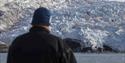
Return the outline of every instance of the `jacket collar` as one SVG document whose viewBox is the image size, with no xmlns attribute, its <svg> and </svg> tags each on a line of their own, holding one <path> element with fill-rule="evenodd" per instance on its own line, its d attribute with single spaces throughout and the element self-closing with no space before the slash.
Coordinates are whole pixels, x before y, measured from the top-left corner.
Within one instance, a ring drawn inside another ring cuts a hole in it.
<svg viewBox="0 0 125 63">
<path fill-rule="evenodd" d="M 45 32 L 49 33 L 51 32 L 43 27 L 32 27 L 30 30 L 30 32 Z"/>
</svg>

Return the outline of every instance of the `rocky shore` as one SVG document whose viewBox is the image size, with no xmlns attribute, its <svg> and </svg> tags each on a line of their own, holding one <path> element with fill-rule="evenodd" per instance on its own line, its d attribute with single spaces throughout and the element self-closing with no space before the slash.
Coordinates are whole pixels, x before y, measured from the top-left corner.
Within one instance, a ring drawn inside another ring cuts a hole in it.
<svg viewBox="0 0 125 63">
<path fill-rule="evenodd" d="M 3 42 L 0 41 L 0 53 L 4 53 L 8 51 L 8 45 L 7 45 Z"/>
</svg>

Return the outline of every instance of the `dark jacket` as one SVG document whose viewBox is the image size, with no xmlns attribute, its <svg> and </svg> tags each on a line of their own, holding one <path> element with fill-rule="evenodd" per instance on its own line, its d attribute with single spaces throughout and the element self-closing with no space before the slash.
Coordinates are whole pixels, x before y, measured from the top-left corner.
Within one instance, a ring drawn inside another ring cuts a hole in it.
<svg viewBox="0 0 125 63">
<path fill-rule="evenodd" d="M 29 30 L 31 31 L 18 37 L 13 41 L 9 49 L 7 61 L 7 63 L 62 63 L 62 58 L 60 57 L 63 57 L 62 48 L 64 52 L 65 50 L 68 57 L 68 60 L 70 60 L 70 63 L 76 63 L 76 61 L 72 51 L 71 50 L 68 46 L 64 45 L 63 41 L 60 38 L 50 34 L 49 31 L 43 28 L 39 27 L 34 27 Z"/>
</svg>

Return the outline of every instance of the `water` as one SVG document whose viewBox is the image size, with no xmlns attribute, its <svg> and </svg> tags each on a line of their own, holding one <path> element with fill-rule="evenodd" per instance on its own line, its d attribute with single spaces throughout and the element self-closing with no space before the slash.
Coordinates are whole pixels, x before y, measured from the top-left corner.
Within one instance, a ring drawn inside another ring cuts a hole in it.
<svg viewBox="0 0 125 63">
<path fill-rule="evenodd" d="M 0 63 L 6 63 L 7 54 L 5 53 L 0 53 Z"/>
<path fill-rule="evenodd" d="M 76 53 L 76 55 L 78 63 L 125 63 L 125 54 L 86 54 Z"/>
<path fill-rule="evenodd" d="M 85 54 L 79 53 L 75 53 L 76 58 L 78 63 L 125 63 L 125 54 Z M 0 53 L 0 63 L 6 63 L 7 54 L 5 53 Z"/>
</svg>

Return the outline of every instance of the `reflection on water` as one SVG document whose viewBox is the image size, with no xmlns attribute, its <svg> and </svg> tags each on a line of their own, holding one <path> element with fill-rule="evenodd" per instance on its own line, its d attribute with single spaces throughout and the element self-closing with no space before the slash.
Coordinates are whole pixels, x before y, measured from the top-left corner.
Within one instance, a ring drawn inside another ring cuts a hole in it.
<svg viewBox="0 0 125 63">
<path fill-rule="evenodd" d="M 125 63 L 125 54 L 85 54 L 79 53 L 75 53 L 76 58 L 78 63 Z M 8 53 L 0 53 L 0 63 L 6 63 L 6 59 L 7 57 L 6 58 L 7 54 Z"/>
</svg>

